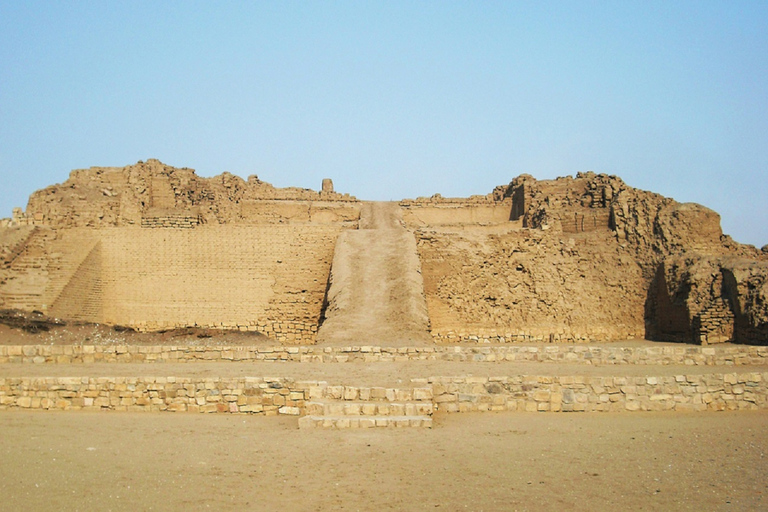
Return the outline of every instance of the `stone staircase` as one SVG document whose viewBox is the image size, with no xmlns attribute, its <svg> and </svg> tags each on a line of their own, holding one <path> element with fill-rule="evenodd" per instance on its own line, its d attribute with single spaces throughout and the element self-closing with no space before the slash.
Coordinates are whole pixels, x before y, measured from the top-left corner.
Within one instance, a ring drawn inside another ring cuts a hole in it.
<svg viewBox="0 0 768 512">
<path fill-rule="evenodd" d="M 403 428 L 414 427 L 431 428 L 434 409 L 432 387 L 396 388 L 373 387 L 331 386 L 323 385 L 319 389 L 318 396 L 307 402 L 305 407 L 306 415 L 299 418 L 299 427 L 303 429 L 320 428 L 374 428 L 378 427 Z"/>
</svg>

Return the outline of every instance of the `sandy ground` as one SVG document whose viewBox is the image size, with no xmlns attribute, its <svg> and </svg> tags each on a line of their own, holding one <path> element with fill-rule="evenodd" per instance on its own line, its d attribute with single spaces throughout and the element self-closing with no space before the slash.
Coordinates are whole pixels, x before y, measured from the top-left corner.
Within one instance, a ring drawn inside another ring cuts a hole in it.
<svg viewBox="0 0 768 512">
<path fill-rule="evenodd" d="M 768 412 L 711 413 L 557 414 L 493 413 L 438 416 L 435 429 L 297 431 L 295 418 L 147 413 L 47 413 L 17 411 L 0 413 L 0 511 L 281 510 L 285 511 L 380 510 L 514 511 L 575 510 L 709 510 L 740 511 L 768 509 Z"/>
<path fill-rule="evenodd" d="M 336 363 L 236 362 L 164 363 L 31 364 L 0 364 L 0 377 L 103 377 L 126 376 L 223 377 L 280 377 L 301 380 L 323 380 L 333 385 L 376 386 L 398 386 L 407 385 L 411 379 L 441 376 L 472 376 L 485 377 L 526 375 L 569 376 L 574 375 L 597 376 L 664 376 L 724 373 L 766 372 L 766 366 L 614 365 L 609 366 L 577 365 L 550 363 L 416 361 L 412 362 Z"/>
</svg>

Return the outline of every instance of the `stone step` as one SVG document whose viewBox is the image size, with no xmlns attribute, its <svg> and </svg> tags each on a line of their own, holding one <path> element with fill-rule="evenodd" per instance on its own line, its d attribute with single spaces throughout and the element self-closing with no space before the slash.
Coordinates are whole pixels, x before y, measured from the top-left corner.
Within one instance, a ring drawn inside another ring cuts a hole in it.
<svg viewBox="0 0 768 512">
<path fill-rule="evenodd" d="M 321 394 L 313 396 L 314 398 L 323 399 L 330 401 L 343 400 L 343 401 L 384 402 L 413 402 L 426 401 L 431 402 L 433 397 L 431 388 L 426 385 L 426 380 L 423 387 L 407 388 L 364 387 L 348 386 L 331 386 L 327 385 L 323 386 Z"/>
<path fill-rule="evenodd" d="M 406 416 L 326 416 L 309 415 L 299 418 L 299 429 L 325 428 L 327 429 L 366 428 L 432 428 L 433 421 L 431 416 L 412 415 Z"/>
<path fill-rule="evenodd" d="M 434 407 L 432 402 L 393 402 L 371 401 L 329 401 L 315 400 L 307 403 L 307 413 L 311 415 L 322 416 L 425 416 L 432 415 Z"/>
</svg>

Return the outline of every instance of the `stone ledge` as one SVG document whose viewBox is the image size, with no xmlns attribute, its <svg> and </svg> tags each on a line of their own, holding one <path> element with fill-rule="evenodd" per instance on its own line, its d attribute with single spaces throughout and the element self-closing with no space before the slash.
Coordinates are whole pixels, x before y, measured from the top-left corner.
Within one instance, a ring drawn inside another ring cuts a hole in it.
<svg viewBox="0 0 768 512">
<path fill-rule="evenodd" d="M 433 424 L 432 418 L 428 416 L 377 416 L 357 417 L 343 416 L 305 416 L 299 419 L 299 429 L 328 428 L 343 429 L 352 428 L 432 428 Z"/>
<path fill-rule="evenodd" d="M 336 415 L 351 416 L 412 416 L 416 415 L 421 416 L 428 416 L 432 414 L 434 410 L 434 406 L 431 400 L 428 402 L 372 402 L 328 401 L 313 401 L 306 403 L 306 411 L 308 415 L 323 416 L 332 416 Z"/>
</svg>

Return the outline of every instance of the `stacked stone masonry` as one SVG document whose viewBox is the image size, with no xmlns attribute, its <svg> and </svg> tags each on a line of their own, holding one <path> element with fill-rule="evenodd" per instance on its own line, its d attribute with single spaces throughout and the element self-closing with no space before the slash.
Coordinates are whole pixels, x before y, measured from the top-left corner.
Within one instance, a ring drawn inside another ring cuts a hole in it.
<svg viewBox="0 0 768 512">
<path fill-rule="evenodd" d="M 438 410 L 448 412 L 514 411 L 530 412 L 598 412 L 647 411 L 675 411 L 680 412 L 767 409 L 768 405 L 767 372 L 721 374 L 627 377 L 545 376 L 479 377 L 439 377 L 428 379 L 432 387 Z"/>
<path fill-rule="evenodd" d="M 142 363 L 227 362 L 267 361 L 305 363 L 310 362 L 375 362 L 414 361 L 499 362 L 506 361 L 600 365 L 660 365 L 721 366 L 768 366 L 768 346 L 716 346 L 712 347 L 686 346 L 622 347 L 609 345 L 485 346 L 384 347 L 376 346 L 327 347 L 307 346 L 155 346 L 131 345 L 0 345 L 0 364 Z"/>
<path fill-rule="evenodd" d="M 305 426 L 323 426 L 324 411 L 333 412 L 333 406 L 326 407 L 322 402 L 331 399 L 340 404 L 339 415 L 329 414 L 330 418 L 357 418 L 357 425 L 339 424 L 326 426 L 376 426 L 376 419 L 391 416 L 397 419 L 379 426 L 431 426 L 431 422 L 421 423 L 435 410 L 450 413 L 500 411 L 543 412 L 697 411 L 768 409 L 768 372 L 735 372 L 698 375 L 623 377 L 556 376 L 536 375 L 485 377 L 434 377 L 412 380 L 409 388 L 330 386 L 325 382 L 247 377 L 239 378 L 115 377 L 0 378 L 0 409 L 155 411 L 206 413 L 239 413 L 273 415 L 281 414 L 299 416 L 322 409 L 322 415 L 311 415 Z M 404 418 L 419 419 L 417 424 L 397 422 Z M 361 404 L 360 397 L 369 398 Z M 379 394 L 380 400 L 370 400 Z"/>
</svg>

